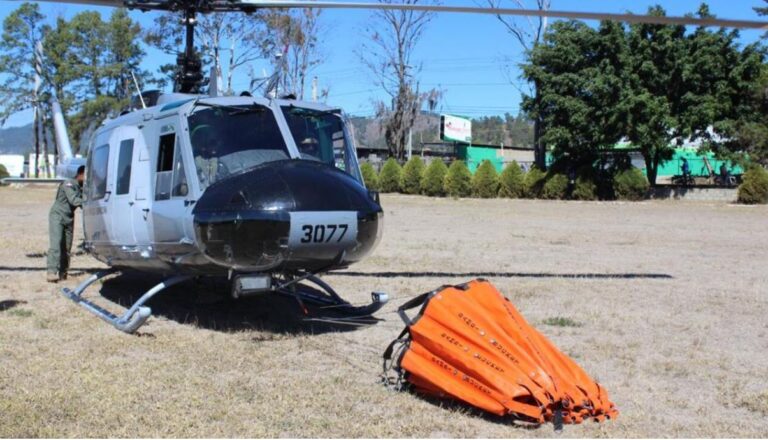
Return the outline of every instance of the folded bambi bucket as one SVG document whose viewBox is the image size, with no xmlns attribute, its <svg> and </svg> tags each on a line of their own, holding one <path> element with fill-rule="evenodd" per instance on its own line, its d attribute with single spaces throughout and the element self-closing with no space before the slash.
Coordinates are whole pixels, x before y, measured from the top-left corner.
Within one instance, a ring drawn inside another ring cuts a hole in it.
<svg viewBox="0 0 768 440">
<path fill-rule="evenodd" d="M 428 396 L 453 399 L 499 416 L 508 416 L 520 421 L 541 424 L 552 421 L 558 430 L 565 423 L 579 423 L 590 418 L 598 422 L 616 417 L 619 413 L 608 397 L 607 391 L 528 323 L 510 302 L 489 281 L 475 280 L 463 285 L 444 287 L 420 296 L 402 305 L 398 311 L 406 326 L 399 338 L 392 342 L 384 354 L 385 376 L 391 384 L 406 385 Z M 406 310 L 422 307 L 414 319 L 407 316 Z"/>
</svg>

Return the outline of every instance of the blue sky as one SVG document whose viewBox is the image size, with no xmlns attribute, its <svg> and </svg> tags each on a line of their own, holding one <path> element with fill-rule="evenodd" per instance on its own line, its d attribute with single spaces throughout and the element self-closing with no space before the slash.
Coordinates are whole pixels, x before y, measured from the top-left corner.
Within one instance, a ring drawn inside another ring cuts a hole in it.
<svg viewBox="0 0 768 440">
<path fill-rule="evenodd" d="M 477 116 L 518 112 L 521 93 L 526 85 L 517 78 L 518 72 L 507 67 L 522 60 L 522 50 L 494 17 L 463 14 L 441 14 L 432 21 L 417 49 L 415 59 L 423 63 L 424 68 L 420 76 L 421 89 L 440 88 L 444 93 L 444 98 L 440 105 L 443 112 L 477 117 Z M 322 39 L 323 62 L 311 74 L 317 76 L 321 87 L 330 89 L 328 104 L 340 107 L 352 115 L 372 115 L 375 100 L 384 99 L 385 95 L 374 85 L 371 76 L 361 64 L 356 54 L 364 37 L 363 27 L 370 18 L 369 12 L 328 10 L 321 17 L 325 32 Z M 553 9 L 565 10 L 642 13 L 651 5 L 661 3 L 671 15 L 680 15 L 697 10 L 700 0 L 677 0 L 673 2 L 634 0 L 553 0 Z M 715 16 L 742 19 L 758 19 L 752 8 L 764 4 L 763 0 L 712 0 L 707 2 Z M 68 17 L 87 9 L 98 10 L 107 18 L 110 8 L 87 7 L 62 3 L 43 3 L 40 10 L 51 20 L 60 15 Z M 149 48 L 144 67 L 154 71 L 158 65 L 174 61 L 169 56 Z M 9 119 L 5 126 L 23 125 L 31 121 L 31 112 L 22 112 Z M 19 2 L 0 0 L 0 21 L 17 6 Z M 156 13 L 143 13 L 135 11 L 130 15 L 144 25 L 150 25 Z M 742 31 L 742 42 L 746 44 L 761 39 L 762 31 Z M 248 83 L 243 68 L 240 74 L 235 76 L 235 89 L 244 88 Z M 446 5 L 474 5 L 473 0 L 443 0 Z M 261 72 L 266 66 L 266 61 L 254 64 L 255 72 Z"/>
</svg>

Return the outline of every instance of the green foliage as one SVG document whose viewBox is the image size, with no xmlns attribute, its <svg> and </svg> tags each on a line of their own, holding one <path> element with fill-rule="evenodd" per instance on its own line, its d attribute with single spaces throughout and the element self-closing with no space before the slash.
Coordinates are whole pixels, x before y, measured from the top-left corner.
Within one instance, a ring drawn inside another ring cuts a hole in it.
<svg viewBox="0 0 768 440">
<path fill-rule="evenodd" d="M 379 179 L 376 171 L 372 165 L 368 162 L 363 162 L 360 167 L 361 172 L 366 188 L 373 191 L 377 191 L 379 184 Z"/>
<path fill-rule="evenodd" d="M 545 182 L 546 173 L 534 166 L 525 174 L 524 183 L 525 197 L 530 198 L 540 198 Z"/>
<path fill-rule="evenodd" d="M 422 159 L 418 156 L 412 156 L 410 160 L 405 165 L 403 169 L 400 186 L 402 192 L 406 194 L 419 194 L 421 189 L 421 181 L 424 174 L 425 165 Z"/>
<path fill-rule="evenodd" d="M 743 176 L 742 184 L 738 187 L 738 202 L 746 204 L 763 204 L 768 203 L 768 172 L 763 167 L 755 165 L 749 168 Z"/>
<path fill-rule="evenodd" d="M 642 171 L 634 167 L 620 171 L 614 176 L 613 185 L 616 198 L 620 200 L 629 200 L 633 201 L 642 200 L 645 198 L 649 188 L 649 183 Z"/>
<path fill-rule="evenodd" d="M 583 324 L 572 319 L 567 317 L 558 316 L 556 317 L 551 317 L 544 320 L 543 323 L 547 325 L 559 327 L 582 327 Z"/>
<path fill-rule="evenodd" d="M 480 144 L 489 144 L 498 145 L 502 143 L 506 146 L 510 145 L 515 146 L 529 146 L 533 145 L 533 123 L 522 114 L 515 117 L 508 113 L 503 116 L 490 116 L 473 119 L 472 124 L 473 142 Z"/>
<path fill-rule="evenodd" d="M 589 201 L 597 199 L 598 188 L 593 178 L 587 175 L 578 176 L 575 182 L 571 197 L 576 200 L 580 200 Z"/>
<path fill-rule="evenodd" d="M 10 176 L 6 168 L 3 164 L 0 164 L 0 179 L 6 178 Z"/>
<path fill-rule="evenodd" d="M 471 195 L 472 191 L 472 175 L 464 162 L 460 160 L 452 162 L 446 175 L 444 185 L 445 193 L 449 196 L 456 198 L 461 197 L 467 197 Z"/>
<path fill-rule="evenodd" d="M 402 172 L 402 168 L 394 158 L 390 158 L 384 164 L 379 175 L 379 190 L 384 193 L 400 192 L 400 184 Z"/>
<path fill-rule="evenodd" d="M 448 168 L 440 158 L 434 158 L 427 168 L 421 182 L 421 192 L 426 195 L 431 196 L 444 196 L 445 192 L 444 185 L 445 177 L 448 172 Z"/>
<path fill-rule="evenodd" d="M 745 145 L 758 145 L 753 160 L 760 162 L 767 152 L 763 146 L 768 144 L 768 132 L 764 128 L 768 119 L 768 87 L 760 87 L 761 78 L 765 78 L 765 49 L 757 43 L 740 48 L 738 32 L 700 27 L 687 31 L 685 26 L 638 23 L 627 26 L 613 22 L 603 22 L 597 30 L 576 21 L 562 21 L 551 24 L 542 43 L 533 49 L 523 70 L 525 78 L 536 84 L 536 96 L 523 98 L 523 108 L 530 117 L 541 121 L 542 141 L 553 148 L 555 159 L 567 157 L 576 164 L 595 159 L 602 149 L 610 148 L 624 136 L 643 154 L 650 182 L 654 183 L 660 165 L 672 157 L 670 145 L 688 138 L 705 138 L 712 144 L 731 151 L 743 151 Z M 665 16 L 665 10 L 658 6 L 649 9 L 649 15 Z M 701 17 L 712 17 L 704 4 L 696 14 Z M 722 140 L 714 141 L 707 131 L 710 126 Z"/>
<path fill-rule="evenodd" d="M 550 173 L 546 178 L 541 193 L 541 198 L 545 199 L 554 200 L 564 199 L 566 197 L 568 188 L 568 178 L 566 175 L 559 173 Z"/>
<path fill-rule="evenodd" d="M 494 198 L 498 196 L 499 188 L 499 178 L 495 166 L 488 160 L 484 160 L 479 166 L 471 180 L 472 186 L 472 194 L 474 197 L 485 198 Z"/>
<path fill-rule="evenodd" d="M 525 174 L 516 161 L 513 161 L 507 165 L 500 175 L 500 183 L 499 196 L 509 198 L 520 198 L 524 196 L 525 192 L 525 188 L 524 184 Z"/>
</svg>

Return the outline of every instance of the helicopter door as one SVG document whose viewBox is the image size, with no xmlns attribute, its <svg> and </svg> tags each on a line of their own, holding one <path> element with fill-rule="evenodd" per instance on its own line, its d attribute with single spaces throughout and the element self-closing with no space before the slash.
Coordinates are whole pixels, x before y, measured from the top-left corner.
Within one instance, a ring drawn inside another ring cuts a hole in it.
<svg viewBox="0 0 768 440">
<path fill-rule="evenodd" d="M 144 245 L 149 243 L 147 221 L 148 214 L 146 198 L 148 178 L 147 174 L 148 164 L 148 157 L 144 149 L 141 133 L 136 127 L 121 127 L 115 130 L 112 144 L 116 146 L 115 155 L 113 196 L 111 202 L 113 211 L 112 220 L 112 235 L 119 246 L 129 246 Z"/>
<path fill-rule="evenodd" d="M 173 124 L 162 126 L 159 140 L 154 199 L 152 215 L 154 236 L 155 243 L 184 243 L 191 244 L 192 240 L 186 230 L 185 225 L 191 206 L 187 198 L 189 191 L 180 142 Z"/>
</svg>

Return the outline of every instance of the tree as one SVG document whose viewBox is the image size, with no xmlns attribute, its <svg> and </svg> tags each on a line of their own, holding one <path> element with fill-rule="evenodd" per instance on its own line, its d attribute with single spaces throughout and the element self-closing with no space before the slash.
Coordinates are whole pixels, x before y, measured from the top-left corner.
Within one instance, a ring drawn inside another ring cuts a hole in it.
<svg viewBox="0 0 768 440">
<path fill-rule="evenodd" d="M 505 167 L 500 176 L 500 181 L 499 196 L 507 198 L 520 198 L 524 196 L 525 190 L 524 184 L 525 174 L 516 161 L 513 161 Z"/>
<path fill-rule="evenodd" d="M 495 166 L 488 160 L 484 160 L 478 167 L 471 179 L 472 189 L 472 196 L 480 198 L 494 198 L 498 196 L 499 188 L 499 178 Z"/>
<path fill-rule="evenodd" d="M 601 149 L 612 148 L 625 134 L 629 90 L 626 78 L 627 54 L 623 25 L 613 22 L 603 22 L 597 30 L 577 21 L 562 21 L 552 25 L 543 42 L 535 47 L 530 53 L 528 63 L 523 66 L 524 76 L 538 85 L 537 96 L 524 96 L 523 107 L 532 118 L 539 121 L 540 141 L 551 148 L 556 161 L 567 157 L 571 163 L 592 163 Z"/>
<path fill-rule="evenodd" d="M 320 51 L 320 37 L 322 30 L 319 20 L 321 13 L 319 9 L 306 8 L 297 11 L 287 12 L 276 10 L 270 13 L 266 20 L 269 29 L 268 34 L 267 52 L 272 54 L 281 53 L 281 58 L 272 58 L 275 70 L 279 75 L 279 89 L 287 93 L 293 94 L 299 99 L 304 99 L 306 90 L 309 72 L 321 62 Z"/>
<path fill-rule="evenodd" d="M 421 191 L 424 195 L 431 196 L 435 196 L 439 197 L 445 195 L 444 183 L 448 168 L 441 158 L 434 158 L 427 168 L 421 182 Z"/>
<path fill-rule="evenodd" d="M 513 18 L 497 15 L 498 19 L 526 53 L 530 53 L 535 50 L 545 37 L 549 25 L 548 17 L 525 18 L 524 24 L 520 18 Z M 533 143 L 535 150 L 535 163 L 543 171 L 546 167 L 546 144 L 542 139 L 542 133 L 541 120 L 534 117 L 533 138 Z M 539 91 L 540 83 L 535 79 L 527 78 L 532 89 L 531 98 L 537 107 L 540 95 Z M 548 11 L 551 7 L 551 0 L 535 0 L 535 7 L 541 11 Z M 505 6 L 503 0 L 483 0 L 489 7 L 494 8 Z M 518 8 L 527 8 L 526 2 L 522 0 L 510 0 Z"/>
<path fill-rule="evenodd" d="M 402 173 L 402 168 L 394 158 L 390 158 L 384 164 L 379 175 L 379 188 L 381 192 L 386 193 L 397 192 L 400 190 L 400 186 Z"/>
<path fill-rule="evenodd" d="M 449 167 L 445 179 L 444 186 L 445 192 L 448 196 L 456 198 L 463 197 L 469 197 L 472 193 L 472 175 L 465 163 L 460 160 L 455 160 Z"/>
<path fill-rule="evenodd" d="M 425 167 L 423 160 L 418 156 L 413 156 L 404 166 L 401 178 L 400 187 L 401 191 L 406 194 L 419 194 L 421 189 L 421 181 L 424 175 Z"/>
<path fill-rule="evenodd" d="M 377 116 L 384 120 L 384 131 L 390 155 L 402 160 L 405 156 L 409 133 L 413 127 L 416 116 L 425 101 L 429 101 L 430 106 L 433 110 L 440 95 L 436 90 L 421 94 L 416 78 L 421 70 L 421 65 L 414 64 L 413 55 L 427 25 L 435 14 L 428 12 L 393 10 L 377 10 L 370 21 L 376 26 L 367 27 L 368 42 L 364 43 L 361 52 L 362 63 L 373 73 L 375 83 L 384 90 L 391 99 L 391 106 L 380 102 L 377 106 Z M 418 0 L 377 0 L 381 3 L 416 4 L 426 2 Z"/>
</svg>

